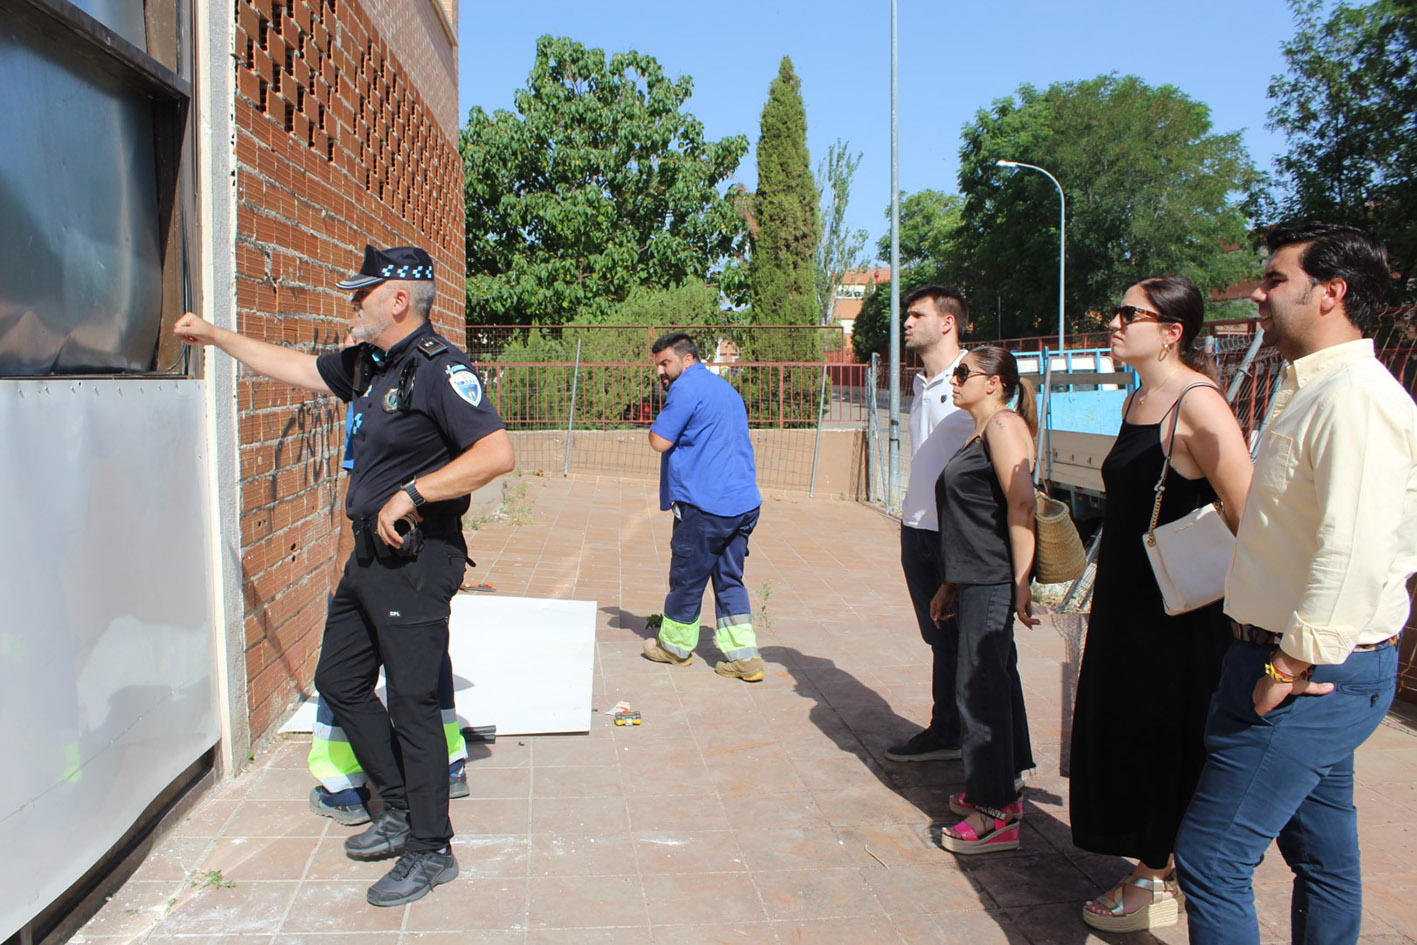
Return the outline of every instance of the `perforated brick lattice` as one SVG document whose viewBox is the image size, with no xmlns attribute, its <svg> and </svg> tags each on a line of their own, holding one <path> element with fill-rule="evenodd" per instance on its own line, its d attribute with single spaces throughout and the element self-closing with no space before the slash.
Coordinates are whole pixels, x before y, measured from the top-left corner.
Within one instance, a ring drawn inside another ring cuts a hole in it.
<svg viewBox="0 0 1417 945">
<path fill-rule="evenodd" d="M 459 204 L 438 199 L 440 179 L 461 169 L 455 148 L 437 130 L 428 110 L 381 37 L 374 34 L 359 10 L 341 0 L 236 0 L 238 87 L 261 111 L 279 123 L 286 132 L 330 163 L 340 164 L 367 192 L 419 229 L 446 230 L 455 225 Z M 409 161 L 408 154 L 420 155 L 420 161 Z"/>
</svg>

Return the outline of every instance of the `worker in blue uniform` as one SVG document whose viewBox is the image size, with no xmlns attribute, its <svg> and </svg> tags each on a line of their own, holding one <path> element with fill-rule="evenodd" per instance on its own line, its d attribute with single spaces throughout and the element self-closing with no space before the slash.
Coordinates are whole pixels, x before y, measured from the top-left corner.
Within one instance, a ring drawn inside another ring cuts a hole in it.
<svg viewBox="0 0 1417 945">
<path fill-rule="evenodd" d="M 658 637 L 644 642 L 645 658 L 678 666 L 689 665 L 699 638 L 702 598 L 707 583 L 713 582 L 717 623 L 715 640 L 724 657 L 714 668 L 719 675 L 751 682 L 761 681 L 766 674 L 752 625 L 750 601 L 742 580 L 749 539 L 758 519 L 761 502 L 744 401 L 732 385 L 703 366 L 693 339 L 685 333 L 672 333 L 655 340 L 651 350 L 658 377 L 667 394 L 663 405 L 648 434 L 652 448 L 661 454 L 660 508 L 674 512 L 669 587 Z"/>
</svg>

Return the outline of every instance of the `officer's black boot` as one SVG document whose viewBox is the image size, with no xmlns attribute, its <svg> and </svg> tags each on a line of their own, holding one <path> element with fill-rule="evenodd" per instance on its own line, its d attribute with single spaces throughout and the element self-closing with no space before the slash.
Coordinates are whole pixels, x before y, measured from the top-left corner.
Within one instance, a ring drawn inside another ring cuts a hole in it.
<svg viewBox="0 0 1417 945">
<path fill-rule="evenodd" d="M 364 832 L 346 839 L 344 845 L 347 856 L 352 859 L 364 861 L 376 860 L 399 855 L 403 853 L 410 831 L 407 811 L 391 808 L 387 808 Z"/>
<path fill-rule="evenodd" d="M 390 872 L 369 888 L 366 899 L 369 903 L 376 906 L 394 906 L 401 905 L 420 899 L 438 885 L 455 879 L 459 874 L 458 864 L 449 847 L 446 852 L 434 851 L 410 851 L 403 854 Z"/>
</svg>

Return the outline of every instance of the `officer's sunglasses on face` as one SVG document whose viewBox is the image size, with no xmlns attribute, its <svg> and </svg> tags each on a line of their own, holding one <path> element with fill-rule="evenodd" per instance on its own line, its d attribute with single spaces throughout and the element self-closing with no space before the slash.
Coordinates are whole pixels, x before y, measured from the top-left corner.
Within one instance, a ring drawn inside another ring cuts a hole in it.
<svg viewBox="0 0 1417 945">
<path fill-rule="evenodd" d="M 1144 309 L 1134 305 L 1119 305 L 1114 310 L 1114 316 L 1118 318 L 1122 327 L 1126 327 L 1137 321 L 1148 321 L 1161 323 L 1175 321 L 1159 313 Z"/>
</svg>

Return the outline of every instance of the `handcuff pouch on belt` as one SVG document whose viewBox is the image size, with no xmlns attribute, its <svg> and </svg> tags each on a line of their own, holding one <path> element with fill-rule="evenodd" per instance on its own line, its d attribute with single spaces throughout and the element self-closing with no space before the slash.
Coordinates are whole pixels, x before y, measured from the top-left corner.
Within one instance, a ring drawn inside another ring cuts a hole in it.
<svg viewBox="0 0 1417 945">
<path fill-rule="evenodd" d="M 382 559 L 417 557 L 423 547 L 424 535 L 418 523 L 408 518 L 400 519 L 395 522 L 395 529 L 402 538 L 402 545 L 397 548 L 388 545 L 377 533 L 377 518 L 355 518 L 352 523 L 355 555 L 364 562 L 376 557 Z"/>
</svg>

